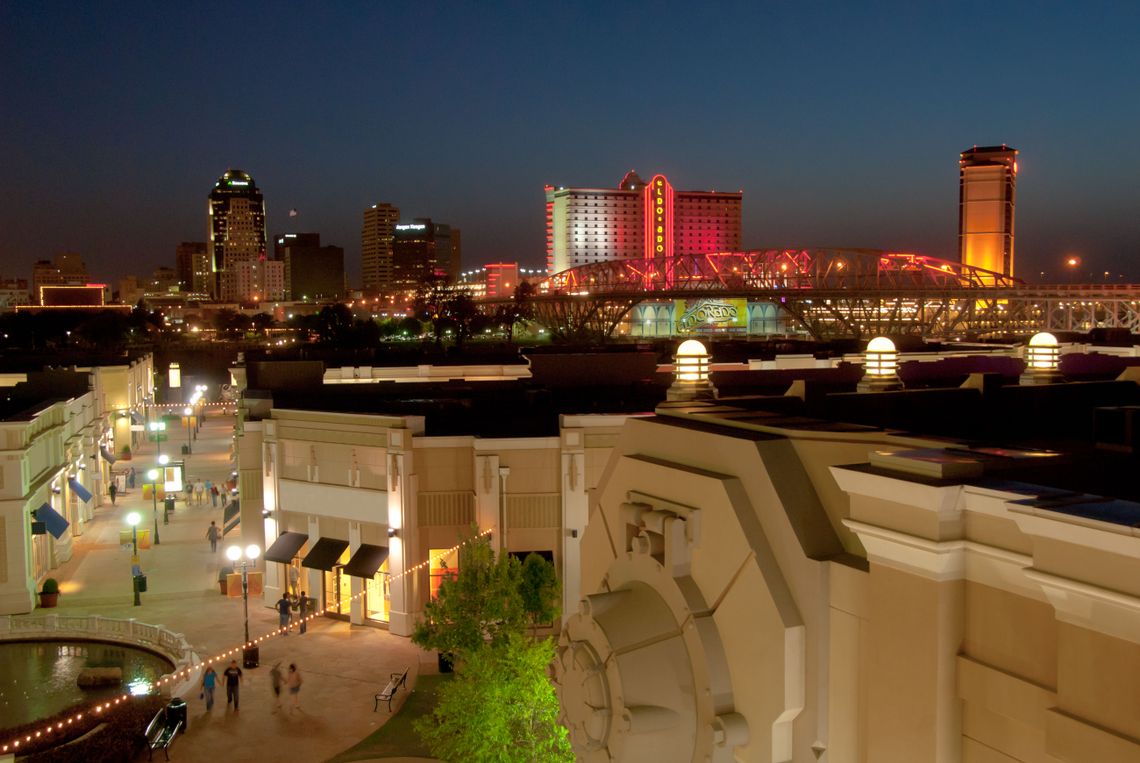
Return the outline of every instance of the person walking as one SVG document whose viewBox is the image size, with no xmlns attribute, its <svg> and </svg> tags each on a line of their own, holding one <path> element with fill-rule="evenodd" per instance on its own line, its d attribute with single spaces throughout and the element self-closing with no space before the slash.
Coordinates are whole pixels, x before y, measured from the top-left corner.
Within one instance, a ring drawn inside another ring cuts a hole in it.
<svg viewBox="0 0 1140 763">
<path fill-rule="evenodd" d="M 281 706 L 280 699 L 281 690 L 284 683 L 284 677 L 281 670 L 281 663 L 277 662 L 273 666 L 270 672 L 271 684 L 275 700 L 274 712 Z"/>
<path fill-rule="evenodd" d="M 204 499 L 205 491 L 204 484 L 200 478 L 195 485 L 195 504 L 200 506 L 204 504 Z"/>
<path fill-rule="evenodd" d="M 218 494 L 216 486 L 208 479 L 205 484 L 205 492 L 209 495 L 213 509 L 217 507 L 217 498 Z"/>
<path fill-rule="evenodd" d="M 208 665 L 203 673 L 201 685 L 202 689 L 202 696 L 205 700 L 207 711 L 211 711 L 214 703 L 214 692 L 217 680 L 217 674 L 213 667 Z"/>
<path fill-rule="evenodd" d="M 225 669 L 224 674 L 226 681 L 227 708 L 232 702 L 235 712 L 239 711 L 240 685 L 243 675 L 241 668 L 238 667 L 236 660 L 231 660 L 230 665 Z"/>
<path fill-rule="evenodd" d="M 300 591 L 298 608 L 299 616 L 299 633 L 304 634 L 307 630 L 307 617 L 309 613 L 309 602 L 305 591 Z"/>
<path fill-rule="evenodd" d="M 279 614 L 279 627 L 284 630 L 284 635 L 288 635 L 291 615 L 291 604 L 289 599 L 287 593 L 283 593 L 281 597 L 277 602 L 276 607 Z"/>
<path fill-rule="evenodd" d="M 206 532 L 206 539 L 210 542 L 211 552 L 216 552 L 218 540 L 220 539 L 221 534 L 219 529 L 214 521 L 211 521 L 210 525 Z"/>
<path fill-rule="evenodd" d="M 127 484 L 129 489 L 134 489 L 136 481 L 136 471 L 134 467 L 135 466 L 131 466 L 127 475 Z"/>
<path fill-rule="evenodd" d="M 299 693 L 303 680 L 299 671 L 294 663 L 290 663 L 285 681 L 285 684 L 292 700 L 290 712 L 299 710 Z"/>
<path fill-rule="evenodd" d="M 113 506 L 115 505 L 116 499 L 118 493 L 118 489 L 116 483 L 112 480 L 108 489 L 110 500 Z"/>
</svg>

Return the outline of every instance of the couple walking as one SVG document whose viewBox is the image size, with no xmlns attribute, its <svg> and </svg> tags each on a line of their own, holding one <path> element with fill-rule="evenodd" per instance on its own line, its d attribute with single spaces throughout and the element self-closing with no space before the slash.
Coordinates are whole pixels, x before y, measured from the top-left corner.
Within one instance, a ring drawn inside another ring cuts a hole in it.
<svg viewBox="0 0 1140 763">
<path fill-rule="evenodd" d="M 299 693 L 303 680 L 295 663 L 289 663 L 288 672 L 283 675 L 281 668 L 281 662 L 276 662 L 270 672 L 271 682 L 275 700 L 275 710 L 281 707 L 281 692 L 284 687 L 292 699 L 290 713 L 299 709 Z"/>
<path fill-rule="evenodd" d="M 236 660 L 231 660 L 230 665 L 222 672 L 225 680 L 227 707 L 232 704 L 235 712 L 239 711 L 240 693 L 240 684 L 244 675 Z M 205 700 L 207 711 L 211 711 L 214 703 L 214 692 L 218 679 L 218 675 L 212 666 L 207 666 L 202 677 L 200 698 Z"/>
</svg>

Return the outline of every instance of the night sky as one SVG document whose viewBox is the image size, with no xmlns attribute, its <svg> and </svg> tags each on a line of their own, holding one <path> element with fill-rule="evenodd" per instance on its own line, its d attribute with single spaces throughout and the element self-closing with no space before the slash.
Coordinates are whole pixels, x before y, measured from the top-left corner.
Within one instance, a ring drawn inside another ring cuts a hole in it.
<svg viewBox="0 0 1140 763">
<path fill-rule="evenodd" d="M 463 228 L 464 268 L 498 260 L 544 263 L 543 184 L 613 187 L 631 166 L 645 177 L 663 171 L 678 189 L 744 190 L 744 246 L 850 246 L 886 248 L 957 257 L 957 153 L 973 145 L 1009 144 L 1021 150 L 1017 216 L 1018 276 L 1059 281 L 1062 256 L 1079 253 L 1087 272 L 1140 282 L 1140 3 L 873 3 L 874 11 L 853 11 L 844 3 L 545 3 L 115 4 L 0 1 L 0 275 L 29 277 L 32 261 L 66 250 L 79 251 L 98 280 L 172 266 L 178 241 L 206 239 L 206 194 L 227 166 L 250 171 L 267 200 L 269 233 L 310 230 L 345 249 L 353 282 L 359 274 L 361 212 L 377 200 L 395 203 L 405 217 L 425 216 Z"/>
</svg>

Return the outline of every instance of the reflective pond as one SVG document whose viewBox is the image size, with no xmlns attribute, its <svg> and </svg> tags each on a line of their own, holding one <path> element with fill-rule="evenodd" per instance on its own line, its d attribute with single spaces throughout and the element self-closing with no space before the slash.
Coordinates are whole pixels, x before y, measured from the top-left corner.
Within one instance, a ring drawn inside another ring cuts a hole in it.
<svg viewBox="0 0 1140 763">
<path fill-rule="evenodd" d="M 0 641 L 0 729 L 8 728 L 52 715 L 78 703 L 101 700 L 132 691 L 145 693 L 144 686 L 150 686 L 160 677 L 174 669 L 169 661 L 151 652 L 124 645 L 87 641 L 58 641 L 8 642 Z M 118 667 L 122 669 L 123 681 L 122 686 L 94 689 L 80 689 L 77 684 L 78 674 L 86 667 Z"/>
</svg>

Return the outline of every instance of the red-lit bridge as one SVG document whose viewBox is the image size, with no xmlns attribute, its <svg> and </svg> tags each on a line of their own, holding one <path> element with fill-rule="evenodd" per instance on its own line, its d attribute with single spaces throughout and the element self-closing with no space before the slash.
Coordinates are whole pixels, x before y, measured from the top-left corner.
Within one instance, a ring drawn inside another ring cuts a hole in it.
<svg viewBox="0 0 1140 763">
<path fill-rule="evenodd" d="M 1087 330 L 1093 328 L 1123 328 L 1140 332 L 1140 285 L 1077 285 L 1031 286 L 1013 278 L 960 263 L 919 255 L 860 249 L 768 249 L 739 252 L 679 256 L 669 259 L 606 261 L 557 273 L 536 284 L 533 302 L 536 319 L 557 335 L 610 335 L 636 304 L 681 299 L 740 298 L 777 305 L 784 317 L 815 338 L 888 334 L 915 334 L 934 337 L 1020 333 L 1044 330 Z"/>
</svg>

